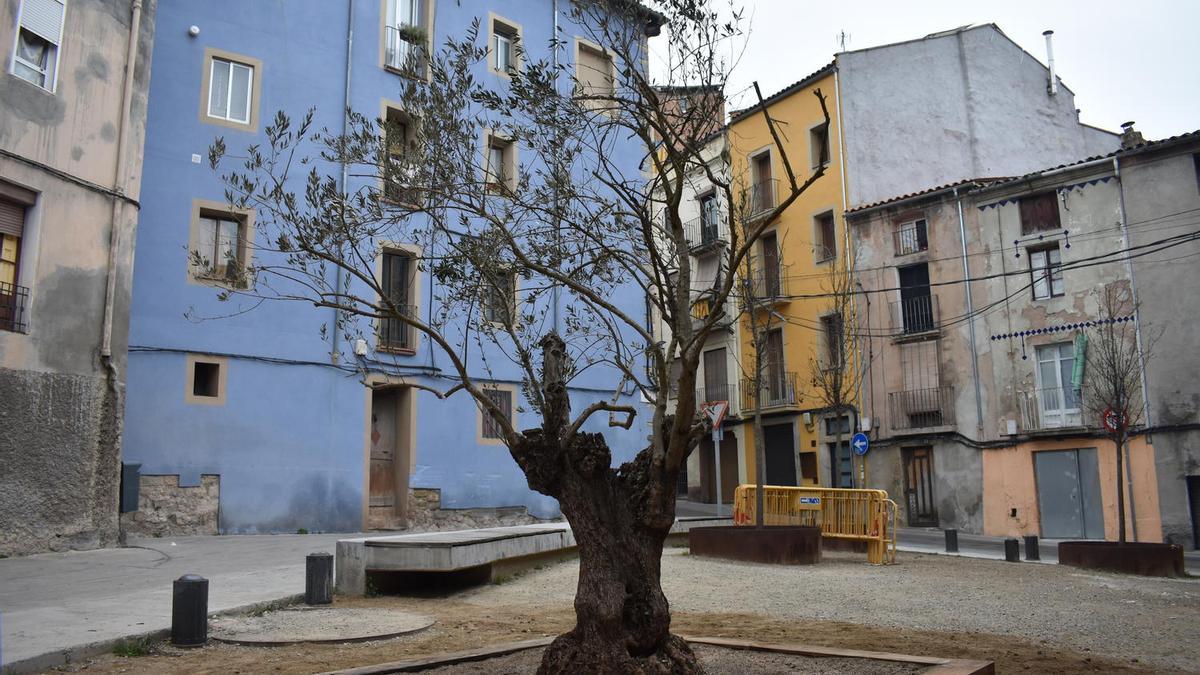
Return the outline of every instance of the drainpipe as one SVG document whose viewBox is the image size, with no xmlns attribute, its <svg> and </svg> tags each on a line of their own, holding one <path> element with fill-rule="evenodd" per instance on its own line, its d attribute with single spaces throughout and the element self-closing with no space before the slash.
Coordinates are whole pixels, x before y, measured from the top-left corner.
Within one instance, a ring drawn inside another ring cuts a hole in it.
<svg viewBox="0 0 1200 675">
<path fill-rule="evenodd" d="M 974 322 L 974 311 L 967 248 L 964 217 L 959 188 L 955 187 L 953 193 L 956 204 L 960 235 L 962 262 L 964 273 L 964 279 L 965 295 L 968 317 L 969 342 L 972 354 L 972 368 L 975 400 L 977 416 L 977 433 L 983 431 L 982 406 L 978 360 Z"/>
<path fill-rule="evenodd" d="M 1153 428 L 1152 413 L 1149 403 L 1145 360 L 1141 327 L 1139 303 L 1133 264 L 1128 255 L 1130 244 L 1123 180 L 1121 176 L 1119 157 L 1114 156 L 1112 160 L 1115 177 L 1117 181 L 1119 201 L 1118 202 L 1123 244 L 1126 251 L 1126 266 L 1130 281 L 1131 294 L 1134 305 L 1134 321 L 1136 345 L 1138 353 L 1144 415 L 1147 428 Z M 1133 497 L 1133 486 L 1129 446 L 1127 442 L 1124 449 L 1129 510 L 1132 525 L 1131 530 L 1134 541 L 1138 541 L 1135 501 Z M 1152 443 L 1151 437 L 1147 433 L 1147 442 Z"/>
<path fill-rule="evenodd" d="M 843 238 L 847 270 L 847 274 L 857 275 L 855 257 L 851 248 L 850 226 L 845 214 L 848 207 L 848 179 L 845 167 L 846 160 L 844 149 L 842 114 L 840 103 L 840 82 L 839 73 L 836 66 L 834 71 L 835 97 L 835 109 L 837 125 L 838 163 L 839 179 L 841 187 L 842 201 Z M 864 367 L 858 348 L 852 350 L 851 361 L 856 380 L 855 387 L 855 400 L 859 402 L 858 410 L 862 410 L 862 373 L 871 366 L 869 361 Z M 857 293 L 851 293 L 851 312 L 854 318 L 854 324 L 857 325 Z M 854 432 L 860 431 L 855 427 Z"/>
<path fill-rule="evenodd" d="M 553 31 L 551 44 L 552 54 L 553 77 L 555 82 L 555 92 L 558 93 L 559 47 L 558 45 L 559 23 L 558 0 L 552 0 L 552 17 Z M 560 320 L 560 285 L 556 282 L 552 282 L 552 306 L 553 330 L 558 333 Z M 561 236 L 561 224 L 558 216 L 560 207 L 558 190 L 554 194 L 554 201 L 553 208 L 555 228 L 556 247 L 560 250 L 559 240 Z"/>
<path fill-rule="evenodd" d="M 350 0 L 348 6 L 347 42 L 346 55 L 345 80 L 343 106 L 342 135 L 348 134 L 351 90 L 353 36 L 353 26 L 355 7 L 355 0 Z M 334 319 L 331 355 L 332 363 L 337 364 L 340 360 L 339 344 L 340 340 L 339 313 L 336 307 L 332 309 Z M 346 162 L 341 161 L 339 189 L 344 195 L 346 188 L 348 169 Z M 335 292 L 340 299 L 342 291 L 342 273 L 335 268 Z M 339 245 L 339 258 L 341 255 L 341 249 Z"/>
<path fill-rule="evenodd" d="M 112 360 L 112 339 L 118 257 L 120 246 L 120 234 L 126 173 L 127 149 L 126 134 L 130 121 L 134 79 L 143 0 L 133 0 L 130 29 L 127 46 L 126 67 L 123 83 L 122 108 L 117 134 L 117 152 L 113 190 L 117 194 L 113 198 L 102 335 L 100 357 L 107 374 L 109 387 L 115 394 L 117 386 L 118 375 Z"/>
</svg>

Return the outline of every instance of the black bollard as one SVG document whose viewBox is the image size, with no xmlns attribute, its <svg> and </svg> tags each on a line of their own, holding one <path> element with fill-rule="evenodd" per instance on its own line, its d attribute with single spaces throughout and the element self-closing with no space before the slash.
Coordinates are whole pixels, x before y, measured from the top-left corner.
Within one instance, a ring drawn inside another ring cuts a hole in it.
<svg viewBox="0 0 1200 675">
<path fill-rule="evenodd" d="M 1005 559 L 1009 562 L 1020 562 L 1020 551 L 1019 540 L 1014 538 L 1007 538 L 1004 543 L 1005 551 Z"/>
<path fill-rule="evenodd" d="M 945 539 L 945 551 L 951 553 L 958 553 L 958 534 L 956 529 L 948 529 L 944 531 Z"/>
<path fill-rule="evenodd" d="M 1028 561 L 1040 561 L 1040 551 L 1038 541 L 1038 537 L 1035 535 L 1024 536 L 1025 554 L 1025 559 Z"/>
<path fill-rule="evenodd" d="M 312 605 L 331 604 L 332 600 L 333 572 L 333 556 L 328 552 L 309 554 L 306 558 L 305 604 Z"/>
<path fill-rule="evenodd" d="M 173 645 L 183 647 L 194 647 L 203 646 L 207 641 L 207 614 L 208 580 L 197 575 L 187 574 L 173 581 L 173 590 L 171 640 Z"/>
</svg>

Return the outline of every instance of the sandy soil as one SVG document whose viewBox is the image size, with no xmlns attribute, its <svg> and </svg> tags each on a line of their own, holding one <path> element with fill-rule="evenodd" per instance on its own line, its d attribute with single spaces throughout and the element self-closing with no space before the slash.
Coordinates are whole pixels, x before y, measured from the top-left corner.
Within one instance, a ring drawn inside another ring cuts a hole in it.
<svg viewBox="0 0 1200 675">
<path fill-rule="evenodd" d="M 898 566 L 874 567 L 863 564 L 861 554 L 827 554 L 825 563 L 811 568 L 789 568 L 719 561 L 691 556 L 672 548 L 663 557 L 664 586 L 674 612 L 673 630 L 679 633 L 996 661 L 999 672 L 1074 673 L 1137 673 L 1200 672 L 1200 581 L 1147 579 L 1118 575 L 1092 574 L 1059 566 L 1009 563 L 938 556 L 903 555 Z M 345 645 L 299 645 L 275 648 L 217 645 L 187 652 L 157 645 L 150 656 L 131 658 L 107 656 L 79 666 L 95 673 L 311 673 L 473 648 L 561 633 L 573 625 L 572 599 L 579 566 L 573 561 L 527 572 L 511 580 L 437 597 L 388 597 L 340 599 L 336 606 L 394 608 L 434 616 L 438 624 L 418 634 L 384 641 Z"/>
</svg>

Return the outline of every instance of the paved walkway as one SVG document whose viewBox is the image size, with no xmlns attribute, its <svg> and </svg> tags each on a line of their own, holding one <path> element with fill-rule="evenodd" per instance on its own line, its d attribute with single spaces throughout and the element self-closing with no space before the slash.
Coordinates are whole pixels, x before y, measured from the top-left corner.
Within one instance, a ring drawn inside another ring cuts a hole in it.
<svg viewBox="0 0 1200 675">
<path fill-rule="evenodd" d="M 338 539 L 353 535 L 317 535 L 210 536 L 131 541 L 131 548 L 45 554 L 0 560 L 0 663 L 6 673 L 17 663 L 22 671 L 50 668 L 104 648 L 96 647 L 125 637 L 169 630 L 173 579 L 192 572 L 210 580 L 209 611 L 223 611 L 273 601 L 303 593 L 305 555 L 320 551 L 333 552 Z"/>
</svg>

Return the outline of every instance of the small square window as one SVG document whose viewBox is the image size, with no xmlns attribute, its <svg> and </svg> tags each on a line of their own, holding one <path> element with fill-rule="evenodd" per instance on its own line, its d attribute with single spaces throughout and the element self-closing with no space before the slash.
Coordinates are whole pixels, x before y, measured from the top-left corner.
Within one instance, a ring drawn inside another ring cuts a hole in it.
<svg viewBox="0 0 1200 675">
<path fill-rule="evenodd" d="M 1057 192 L 1049 192 L 1019 199 L 1019 207 L 1023 235 L 1042 231 L 1061 229 Z"/>
<path fill-rule="evenodd" d="M 481 313 L 484 321 L 506 326 L 517 321 L 516 308 L 516 274 L 510 270 L 490 270 L 483 276 L 482 284 Z"/>
<path fill-rule="evenodd" d="M 893 232 L 895 249 L 895 255 L 905 255 L 927 250 L 928 244 L 927 221 L 923 218 L 919 219 L 903 221 L 896 225 Z"/>
<path fill-rule="evenodd" d="M 257 124 L 259 103 L 261 63 L 256 59 L 211 49 L 206 49 L 202 97 L 202 121 L 228 126 L 242 130 L 253 130 Z"/>
<path fill-rule="evenodd" d="M 514 400 L 514 391 L 510 388 L 485 388 L 483 392 L 492 402 L 498 406 L 511 423 L 513 422 Z M 485 442 L 495 442 L 503 440 L 503 427 L 480 405 L 480 437 Z"/>
<path fill-rule="evenodd" d="M 234 288 L 246 288 L 249 284 L 249 261 L 252 217 L 250 213 L 234 212 L 217 202 L 197 200 L 194 204 L 189 247 L 189 275 L 192 280 Z"/>
<path fill-rule="evenodd" d="M 60 47 L 62 40 L 66 0 L 25 0 L 21 4 L 20 16 L 17 25 L 17 35 L 9 71 L 14 75 L 52 93 L 55 89 Z"/>
<path fill-rule="evenodd" d="M 185 401 L 192 404 L 215 405 L 224 405 L 226 396 L 227 362 L 226 358 L 200 355 L 188 355 L 186 361 L 187 373 L 186 378 Z"/>
</svg>

